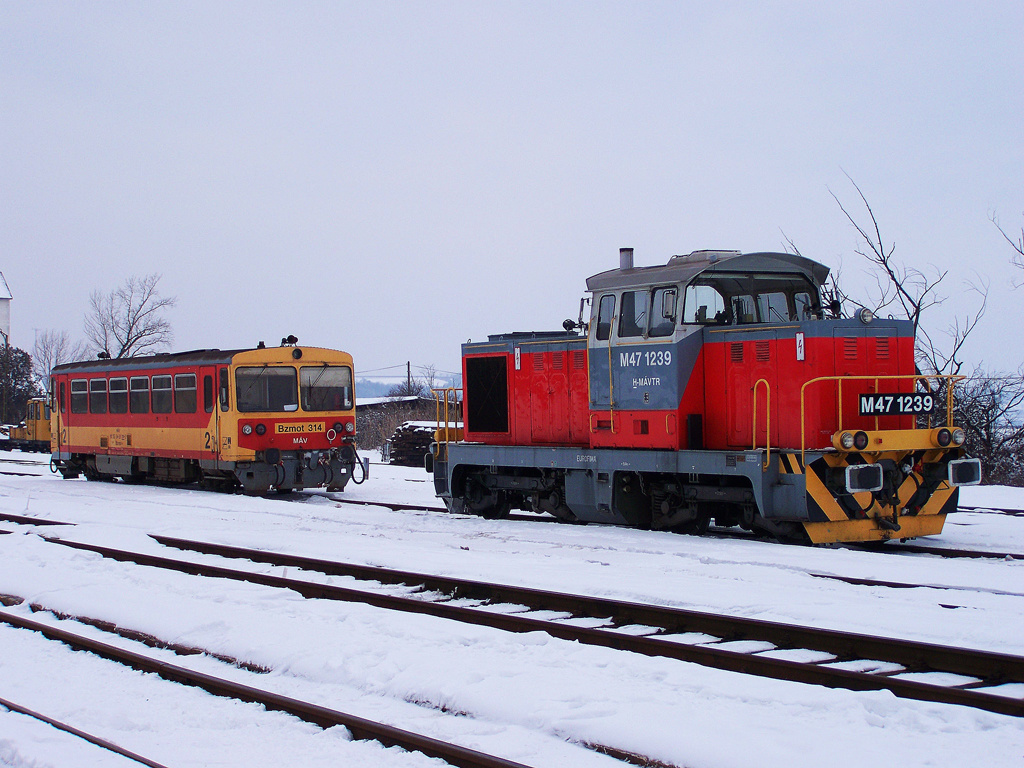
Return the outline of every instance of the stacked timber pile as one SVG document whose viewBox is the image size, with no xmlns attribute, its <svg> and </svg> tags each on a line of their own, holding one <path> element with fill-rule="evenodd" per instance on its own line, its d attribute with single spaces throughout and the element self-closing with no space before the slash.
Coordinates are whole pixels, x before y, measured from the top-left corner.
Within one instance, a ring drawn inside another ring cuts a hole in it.
<svg viewBox="0 0 1024 768">
<path fill-rule="evenodd" d="M 424 457 L 434 439 L 434 433 L 437 426 L 435 422 L 417 422 L 407 421 L 398 427 L 388 442 L 390 464 L 402 466 L 417 467 L 422 467 L 424 463 Z"/>
</svg>

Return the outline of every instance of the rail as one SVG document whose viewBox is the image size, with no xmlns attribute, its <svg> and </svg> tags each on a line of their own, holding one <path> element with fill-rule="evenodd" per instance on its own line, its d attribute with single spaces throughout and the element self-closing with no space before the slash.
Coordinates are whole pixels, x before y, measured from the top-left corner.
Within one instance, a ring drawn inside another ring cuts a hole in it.
<svg viewBox="0 0 1024 768">
<path fill-rule="evenodd" d="M 919 382 L 924 382 L 924 386 L 930 392 L 934 391 L 928 382 L 935 381 L 939 391 L 944 381 L 946 392 L 946 426 L 952 425 L 953 401 L 953 389 L 957 381 L 967 377 L 956 375 L 929 375 L 911 374 L 909 375 L 855 376 L 828 376 L 811 379 L 802 385 L 800 395 L 801 443 L 801 463 L 805 465 L 806 439 L 806 404 L 805 400 L 807 387 L 813 384 L 830 381 L 837 382 L 837 431 L 843 431 L 843 401 L 842 390 L 844 381 L 873 381 L 877 393 L 879 382 L 901 381 L 910 382 L 916 387 Z M 879 416 L 875 415 L 875 431 L 879 429 Z M 932 417 L 929 413 L 928 428 L 932 428 Z"/>
<path fill-rule="evenodd" d="M 770 430 L 771 414 L 770 402 L 771 400 L 771 393 L 770 384 L 767 380 L 762 378 L 755 382 L 753 389 L 752 432 L 752 450 L 757 451 L 757 394 L 759 385 L 764 384 L 766 391 L 766 453 L 763 465 L 763 469 L 767 469 L 770 464 L 770 444 L 771 434 Z"/>
</svg>

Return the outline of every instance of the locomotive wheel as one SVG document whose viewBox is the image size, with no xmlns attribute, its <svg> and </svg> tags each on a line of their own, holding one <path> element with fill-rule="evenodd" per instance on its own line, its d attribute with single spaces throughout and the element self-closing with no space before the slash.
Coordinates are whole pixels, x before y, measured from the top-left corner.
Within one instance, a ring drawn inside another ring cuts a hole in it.
<svg viewBox="0 0 1024 768">
<path fill-rule="evenodd" d="M 499 519 L 508 517 L 511 508 L 509 500 L 504 492 L 499 491 L 495 495 L 495 500 L 493 504 L 476 511 L 480 516 L 486 519 Z"/>
</svg>

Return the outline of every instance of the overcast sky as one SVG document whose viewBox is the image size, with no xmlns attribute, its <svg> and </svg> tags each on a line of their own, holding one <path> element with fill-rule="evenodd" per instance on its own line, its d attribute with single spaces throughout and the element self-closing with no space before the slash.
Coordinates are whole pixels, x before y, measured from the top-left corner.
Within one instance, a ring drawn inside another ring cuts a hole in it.
<svg viewBox="0 0 1024 768">
<path fill-rule="evenodd" d="M 1007 370 L 1024 362 L 1022 270 L 1010 267 L 1012 252 L 988 218 L 995 212 L 1008 232 L 1019 237 L 1024 214 L 1024 2 L 589 3 L 198 2 L 79 3 L 5 2 L 0 6 L 0 268 L 12 290 L 12 343 L 31 351 L 36 330 L 66 329 L 79 338 L 91 290 L 110 290 L 130 274 L 162 273 L 161 291 L 179 299 L 171 313 L 176 349 L 245 347 L 295 333 L 303 344 L 345 348 L 364 372 L 406 362 L 457 371 L 461 342 L 511 330 L 552 330 L 577 313 L 587 276 L 617 265 L 619 246 L 634 246 L 639 266 L 698 249 L 782 250 L 787 236 L 808 256 L 841 269 L 848 283 L 864 283 L 856 234 L 828 191 L 861 214 L 848 174 L 864 191 L 898 257 L 913 267 L 948 269 L 949 303 L 931 312 L 933 329 L 971 308 L 962 281 L 981 277 L 991 281 L 988 313 L 968 357 Z"/>
</svg>

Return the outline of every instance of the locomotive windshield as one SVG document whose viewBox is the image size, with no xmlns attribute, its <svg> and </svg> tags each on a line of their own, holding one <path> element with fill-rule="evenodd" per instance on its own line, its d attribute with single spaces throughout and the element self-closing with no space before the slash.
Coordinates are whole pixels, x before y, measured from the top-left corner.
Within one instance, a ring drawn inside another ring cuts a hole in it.
<svg viewBox="0 0 1024 768">
<path fill-rule="evenodd" d="M 305 366 L 300 369 L 301 403 L 304 411 L 324 411 L 347 410 L 352 408 L 352 377 L 350 368 L 346 366 Z"/>
<path fill-rule="evenodd" d="M 686 287 L 682 323 L 699 324 L 728 324 L 789 322 L 821 318 L 821 307 L 818 292 L 812 283 L 800 275 L 717 273 L 706 273 Z"/>
<path fill-rule="evenodd" d="M 298 394 L 295 368 L 289 366 L 271 367 L 265 365 L 257 367 L 240 367 L 235 370 L 236 399 L 238 412 L 269 412 L 294 411 L 298 409 Z"/>
</svg>

